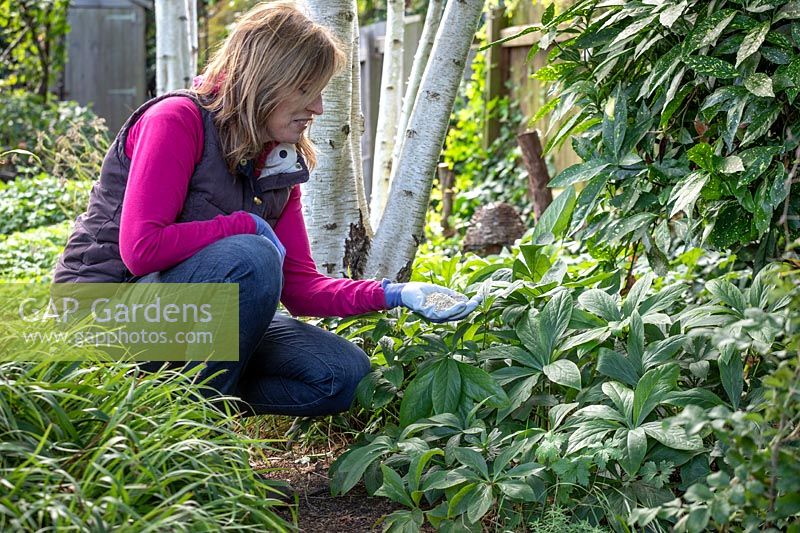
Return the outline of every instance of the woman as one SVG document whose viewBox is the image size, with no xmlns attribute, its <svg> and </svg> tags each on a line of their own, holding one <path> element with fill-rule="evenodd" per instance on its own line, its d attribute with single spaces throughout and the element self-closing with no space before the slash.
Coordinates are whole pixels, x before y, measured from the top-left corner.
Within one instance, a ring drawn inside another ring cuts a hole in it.
<svg viewBox="0 0 800 533">
<path fill-rule="evenodd" d="M 369 370 L 369 361 L 364 351 L 331 333 L 275 312 L 280 300 L 292 315 L 347 316 L 403 305 L 436 322 L 461 319 L 478 304 L 462 301 L 441 311 L 423 303 L 429 293 L 457 294 L 445 288 L 427 284 L 327 278 L 318 272 L 312 259 L 302 215 L 299 184 L 308 180 L 316 159 L 306 132 L 315 115 L 323 113 L 322 90 L 346 61 L 333 36 L 288 2 L 259 4 L 240 19 L 191 91 L 176 91 L 153 99 L 136 110 L 119 132 L 104 161 L 99 182 L 93 187 L 88 208 L 79 218 L 55 271 L 54 282 L 239 283 L 239 360 L 234 362 L 210 361 L 201 372 L 201 378 L 223 371 L 209 382 L 217 392 L 243 399 L 245 414 L 271 413 L 304 416 L 324 415 L 348 409 L 359 381 Z"/>
</svg>

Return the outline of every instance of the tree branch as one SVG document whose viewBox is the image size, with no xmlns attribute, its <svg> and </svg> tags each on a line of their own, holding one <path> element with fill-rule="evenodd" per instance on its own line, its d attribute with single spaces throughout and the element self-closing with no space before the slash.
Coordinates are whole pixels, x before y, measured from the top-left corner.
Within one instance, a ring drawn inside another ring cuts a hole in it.
<svg viewBox="0 0 800 533">
<path fill-rule="evenodd" d="M 10 54 L 20 43 L 26 34 L 25 30 L 23 29 L 16 38 L 8 47 L 4 49 L 0 56 L 0 63 L 4 63 L 7 58 Z"/>
</svg>

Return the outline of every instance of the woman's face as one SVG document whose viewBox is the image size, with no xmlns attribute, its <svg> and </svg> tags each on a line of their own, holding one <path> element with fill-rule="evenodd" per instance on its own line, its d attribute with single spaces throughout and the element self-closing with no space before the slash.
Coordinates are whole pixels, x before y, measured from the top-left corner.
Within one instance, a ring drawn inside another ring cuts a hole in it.
<svg viewBox="0 0 800 533">
<path fill-rule="evenodd" d="M 323 112 L 322 95 L 318 94 L 310 103 L 307 95 L 302 88 L 293 91 L 278 104 L 267 120 L 266 129 L 267 136 L 270 141 L 295 144 L 299 142 L 302 134 L 311 123 L 314 115 L 321 115 Z"/>
</svg>

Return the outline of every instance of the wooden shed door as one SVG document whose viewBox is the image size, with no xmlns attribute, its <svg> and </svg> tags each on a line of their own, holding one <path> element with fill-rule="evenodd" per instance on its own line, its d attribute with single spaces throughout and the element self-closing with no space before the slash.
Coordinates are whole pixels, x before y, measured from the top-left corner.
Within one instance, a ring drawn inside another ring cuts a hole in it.
<svg viewBox="0 0 800 533">
<path fill-rule="evenodd" d="M 82 104 L 92 103 L 95 113 L 106 119 L 111 134 L 115 135 L 127 118 L 146 98 L 145 59 L 145 29 L 144 10 L 133 6 L 129 8 L 70 8 L 69 15 L 70 32 L 67 38 L 67 63 L 65 69 L 65 98 L 75 100 Z"/>
</svg>

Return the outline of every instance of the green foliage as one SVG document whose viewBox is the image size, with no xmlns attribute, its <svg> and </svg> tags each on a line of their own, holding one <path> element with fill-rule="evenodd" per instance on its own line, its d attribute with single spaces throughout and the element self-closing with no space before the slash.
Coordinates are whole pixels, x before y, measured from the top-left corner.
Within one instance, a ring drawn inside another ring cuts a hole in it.
<svg viewBox="0 0 800 533">
<path fill-rule="evenodd" d="M 606 530 L 593 526 L 585 521 L 570 521 L 569 510 L 561 507 L 552 507 L 547 509 L 542 518 L 539 518 L 529 524 L 529 530 L 538 533 L 604 533 Z"/>
<path fill-rule="evenodd" d="M 67 179 L 94 179 L 98 177 L 103 158 L 109 146 L 108 131 L 103 120 L 99 118 L 86 107 L 81 106 L 74 102 L 44 102 L 40 96 L 18 91 L 5 91 L 0 97 L 0 124 L 4 125 L 0 132 L 0 164 L 6 163 L 2 171 L 10 177 L 34 175 L 42 171 Z M 35 153 L 37 158 L 27 158 L 22 154 L 3 153 L 14 150 L 22 150 Z"/>
<path fill-rule="evenodd" d="M 65 221 L 54 225 L 39 227 L 7 235 L 0 236 L 0 282 L 6 281 L 29 282 L 47 282 L 51 280 L 52 271 L 72 229 L 72 221 Z"/>
<path fill-rule="evenodd" d="M 58 73 L 63 67 L 65 59 L 64 42 L 69 29 L 67 17 L 68 0 L 1 0 L 0 5 L 0 41 L 3 52 L 0 61 L 0 88 L 5 92 L 11 89 L 17 88 L 36 93 L 46 101 L 49 88 L 53 86 Z"/>
<path fill-rule="evenodd" d="M 559 196 L 537 225 L 510 254 L 488 258 L 418 258 L 413 277 L 485 296 L 484 302 L 468 322 L 431 326 L 408 314 L 341 322 L 338 332 L 363 339 L 379 366 L 358 386 L 357 399 L 371 415 L 361 442 L 340 457 L 331 469 L 333 493 L 347 492 L 362 478 L 369 492 L 386 496 L 408 508 L 387 517 L 387 529 L 415 531 L 426 521 L 443 531 L 477 529 L 488 519 L 512 531 L 533 520 L 533 513 L 553 505 L 567 506 L 576 519 L 626 529 L 633 509 L 658 509 L 684 495 L 689 487 L 723 467 L 726 455 L 713 452 L 726 441 L 720 434 L 691 422 L 693 416 L 712 416 L 723 409 L 741 412 L 763 404 L 763 382 L 778 366 L 774 354 L 785 352 L 792 307 L 776 293 L 772 266 L 753 277 L 730 269 L 734 262 L 692 252 L 674 258 L 665 276 L 612 259 L 596 260 L 570 241 L 556 242 L 567 234 L 578 196 L 570 187 Z M 653 510 L 649 527 L 669 528 L 681 517 Z M 782 485 L 775 498 L 794 493 L 792 485 Z"/>
<path fill-rule="evenodd" d="M 92 139 L 95 133 L 105 133 L 96 122 L 97 118 L 88 108 L 71 101 L 44 102 L 41 96 L 20 90 L 9 90 L 0 95 L 0 121 L 3 125 L 0 135 L 0 149 L 5 150 L 19 148 L 31 150 L 36 146 L 37 140 L 41 134 L 48 134 L 55 138 L 66 134 L 71 123 L 78 123 L 82 134 Z"/>
<path fill-rule="evenodd" d="M 205 29 L 207 42 L 209 46 L 209 50 L 213 50 L 222 43 L 226 37 L 237 17 L 249 10 L 259 2 L 256 0 L 232 0 L 228 1 L 206 0 L 205 4 L 208 16 L 207 25 Z M 153 64 L 155 57 L 155 43 L 153 34 L 152 48 Z"/>
<path fill-rule="evenodd" d="M 790 178 L 796 172 L 800 142 L 797 134 L 800 55 L 800 23 L 794 2 L 745 2 L 726 0 L 712 4 L 698 0 L 677 3 L 603 2 L 596 0 L 582 0 L 542 22 L 540 48 L 558 42 L 549 55 L 550 63 L 534 76 L 553 82 L 551 123 L 561 125 L 549 135 L 548 151 L 569 139 L 584 163 L 564 170 L 550 184 L 558 188 L 581 181 L 586 183 L 570 233 L 589 242 L 596 257 L 613 256 L 606 243 L 619 240 L 622 227 L 632 243 L 641 243 L 651 264 L 663 275 L 664 260 L 676 240 L 717 249 L 748 248 L 739 254 L 761 266 L 768 257 L 774 257 L 784 234 L 791 240 L 800 235 L 800 196 L 790 192 Z"/>
<path fill-rule="evenodd" d="M 1 438 L 0 472 L 5 484 L 0 502 L 0 530 L 84 530 L 217 531 L 221 530 L 286 531 L 292 526 L 277 514 L 276 488 L 258 476 L 249 465 L 249 449 L 261 454 L 268 449 L 267 442 L 241 438 L 235 416 L 228 413 L 222 401 L 213 403 L 200 395 L 195 380 L 198 367 L 188 372 L 164 371 L 146 375 L 130 364 L 48 362 L 44 363 L 0 362 L 0 432 Z M 93 356 L 87 348 L 82 348 L 90 361 Z"/>
<path fill-rule="evenodd" d="M 523 118 L 517 103 L 506 97 L 486 102 L 485 93 L 485 53 L 479 52 L 472 61 L 472 75 L 469 82 L 461 85 L 454 108 L 443 152 L 443 160 L 455 174 L 455 197 L 453 206 L 454 228 L 464 227 L 476 209 L 490 202 L 503 201 L 516 206 L 518 211 L 526 213 L 532 208 L 527 200 L 527 181 L 525 175 L 518 170 L 521 166 L 521 152 L 516 141 L 517 129 Z M 483 145 L 484 125 L 493 116 L 500 121 L 500 133 L 487 150 Z"/>
<path fill-rule="evenodd" d="M 60 222 L 67 220 L 71 221 L 86 208 L 92 183 L 87 180 L 63 180 L 44 174 L 29 178 L 22 178 L 6 183 L 0 183 L 0 235 L 4 236 L 16 232 Z"/>
<path fill-rule="evenodd" d="M 718 463 L 719 470 L 699 478 L 689 487 L 680 499 L 656 507 L 639 509 L 630 516 L 629 523 L 634 526 L 647 526 L 656 518 L 675 522 L 675 531 L 695 533 L 709 529 L 741 528 L 746 531 L 797 531 L 800 512 L 800 439 L 797 432 L 800 427 L 800 345 L 798 341 L 797 316 L 793 322 L 775 323 L 772 317 L 751 312 L 733 324 L 724 341 L 738 346 L 752 344 L 744 330 L 773 332 L 787 335 L 786 350 L 763 354 L 775 369 L 764 378 L 760 398 L 742 411 L 732 411 L 722 405 L 707 412 L 694 406 L 687 407 L 682 416 L 693 434 L 713 433 L 723 451 L 724 460 Z M 799 304 L 798 273 L 787 273 L 785 288 L 794 305 Z"/>
</svg>

